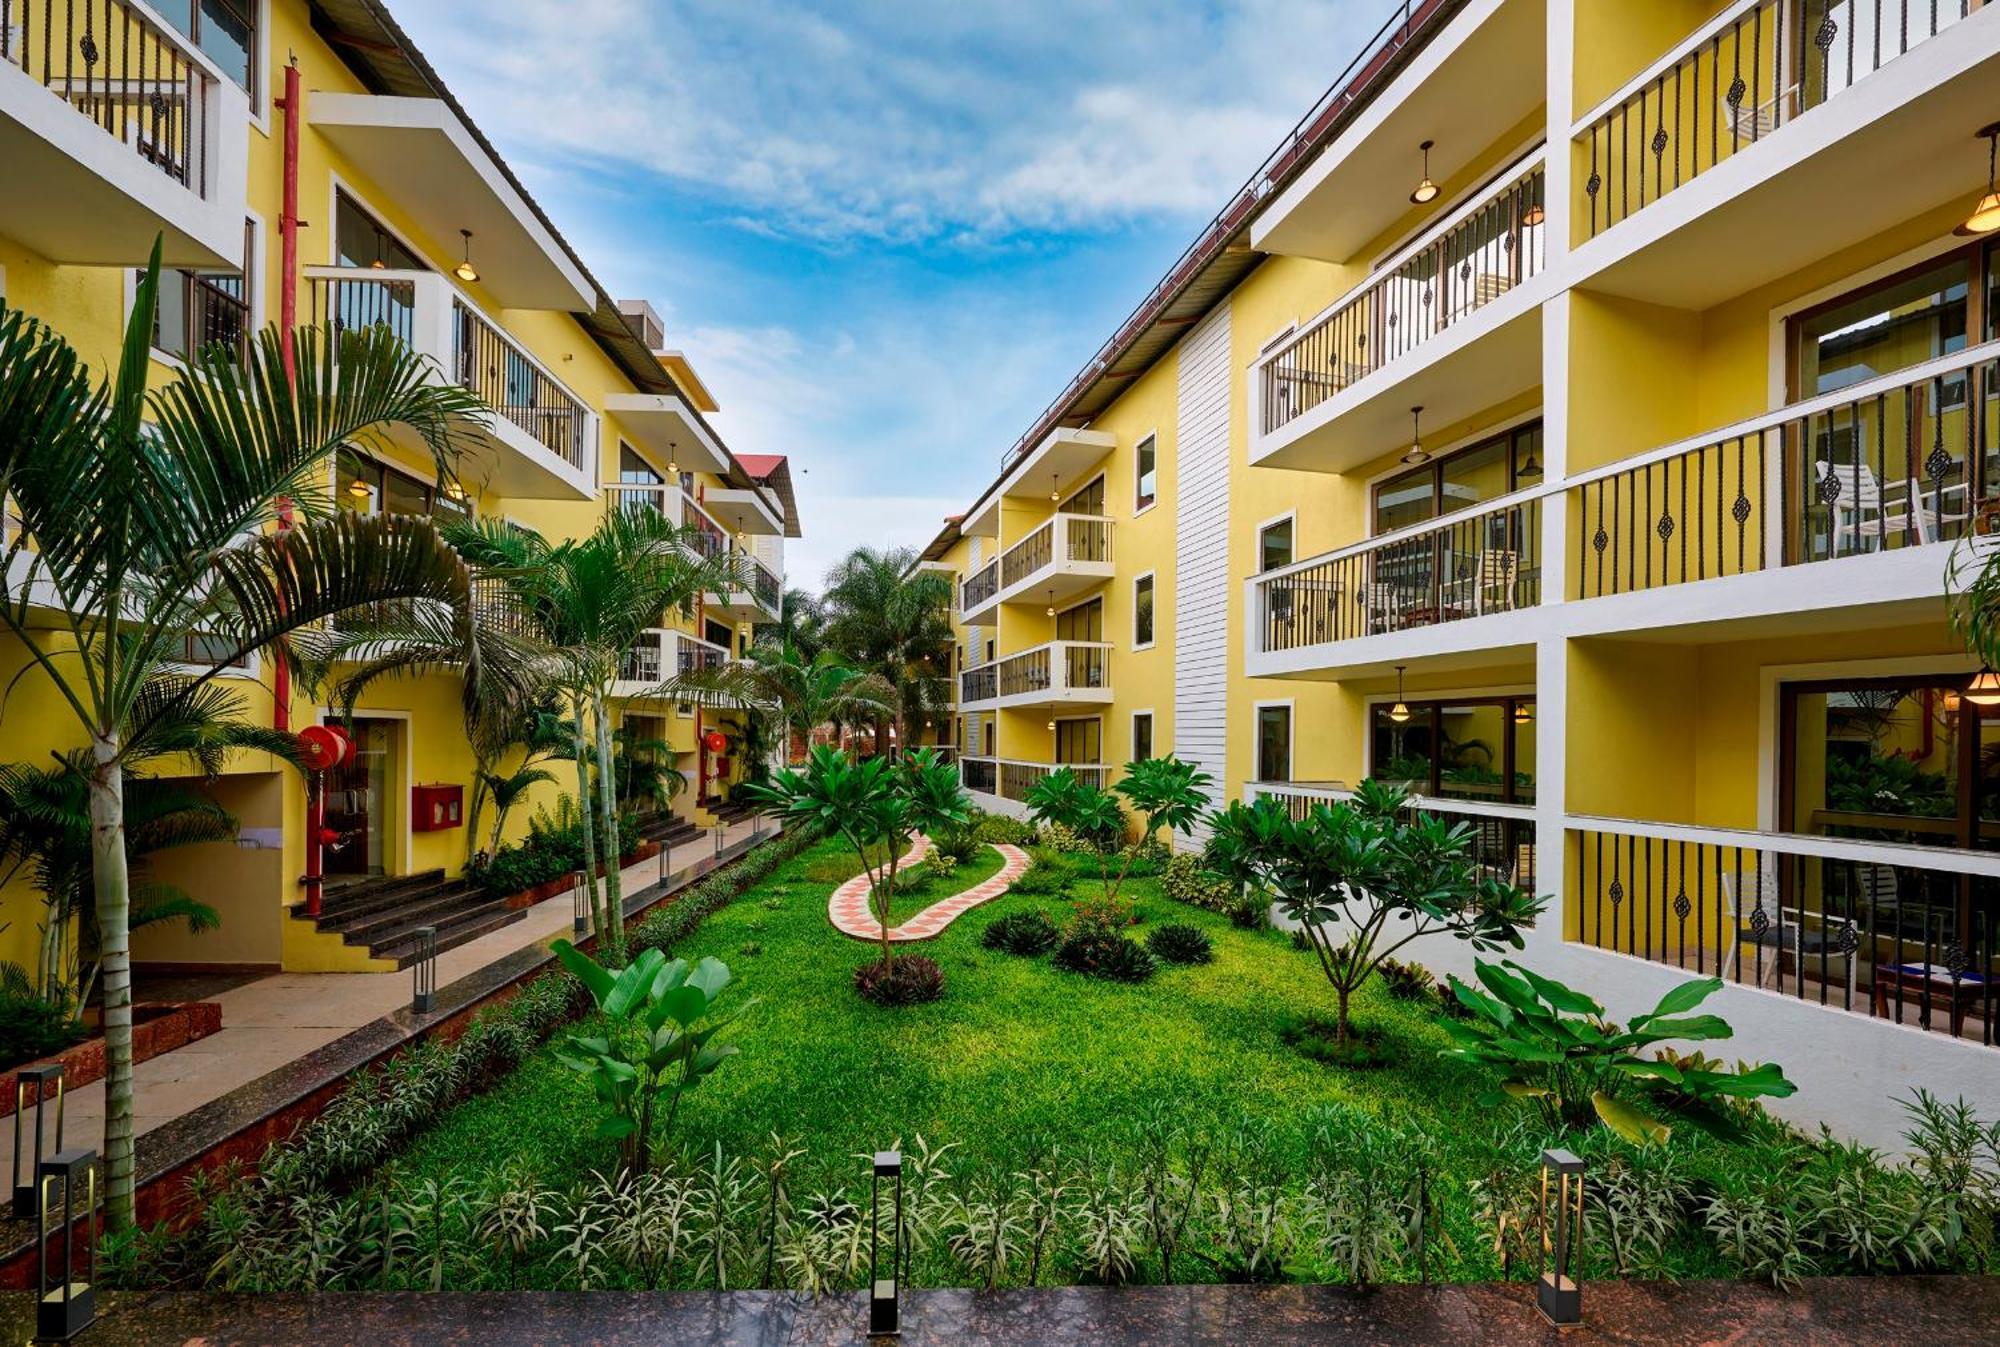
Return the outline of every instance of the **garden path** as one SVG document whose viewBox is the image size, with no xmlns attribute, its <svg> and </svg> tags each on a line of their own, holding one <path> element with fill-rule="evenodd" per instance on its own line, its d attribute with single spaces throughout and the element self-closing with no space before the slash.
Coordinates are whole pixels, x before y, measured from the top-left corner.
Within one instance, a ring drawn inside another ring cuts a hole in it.
<svg viewBox="0 0 2000 1347">
<path fill-rule="evenodd" d="M 933 939 L 964 913 L 1006 893 L 1031 864 L 1030 859 L 1019 847 L 1003 844 L 993 844 L 1004 863 L 1000 871 L 981 883 L 931 905 L 887 932 L 890 942 L 909 942 Z M 829 919 L 836 929 L 857 940 L 875 942 L 882 939 L 881 925 L 869 908 L 869 877 L 864 873 L 842 884 L 829 898 Z M 931 843 L 921 835 L 899 864 L 906 865 L 923 858 Z"/>
</svg>

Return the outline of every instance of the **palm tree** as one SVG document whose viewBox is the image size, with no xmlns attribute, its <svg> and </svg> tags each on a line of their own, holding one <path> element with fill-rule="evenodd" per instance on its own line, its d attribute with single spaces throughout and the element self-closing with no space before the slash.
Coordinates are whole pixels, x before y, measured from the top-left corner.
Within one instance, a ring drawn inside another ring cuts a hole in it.
<svg viewBox="0 0 2000 1347">
<path fill-rule="evenodd" d="M 663 700 L 726 709 L 742 709 L 774 720 L 785 731 L 787 763 L 793 762 L 790 745 L 794 736 L 805 741 L 819 725 L 851 723 L 893 715 L 899 707 L 895 689 L 883 678 L 849 667 L 828 650 L 807 661 L 796 648 L 753 647 L 742 660 L 681 673 L 647 694 Z"/>
<path fill-rule="evenodd" d="M 85 754 L 72 750 L 50 767 L 19 763 L 0 766 L 0 863 L 9 867 L 0 884 L 25 871 L 47 902 L 35 983 L 37 994 L 76 1015 L 89 1003 L 101 968 L 103 944 L 92 906 L 92 826 Z M 210 797 L 182 782 L 134 775 L 127 778 L 124 801 L 126 853 L 134 874 L 143 874 L 145 857 L 178 847 L 235 839 L 238 821 Z M 193 934 L 213 929 L 221 922 L 216 910 L 163 881 L 135 885 L 127 923 L 129 930 L 180 919 Z"/>
<path fill-rule="evenodd" d="M 448 477 L 462 419 L 483 414 L 473 394 L 433 378 L 431 367 L 385 329 L 297 334 L 291 363 L 276 329 L 261 333 L 240 360 L 227 347 L 202 351 L 155 392 L 147 389 L 160 269 L 158 245 L 134 300 L 117 367 L 100 383 L 64 339 L 32 317 L 0 304 L 0 488 L 11 496 L 24 529 L 0 555 L 10 584 L 0 619 L 86 740 L 94 906 L 101 940 L 106 1098 L 104 1153 L 109 1227 L 124 1230 L 134 1220 L 132 1016 L 129 945 L 131 898 L 124 797 L 126 766 L 191 733 L 209 743 L 218 763 L 230 745 L 282 748 L 286 740 L 248 724 L 244 702 L 216 677 L 287 636 L 371 603 L 388 614 L 443 613 L 458 627 L 462 662 L 477 669 L 481 654 L 470 622 L 472 575 L 427 520 L 334 512 L 328 466 L 338 446 L 374 439 L 394 424 L 414 431 Z"/>
<path fill-rule="evenodd" d="M 851 665 L 882 677 L 897 694 L 897 743 L 910 744 L 909 723 L 941 716 L 946 700 L 953 639 L 949 616 L 951 584 L 940 572 L 916 569 L 917 553 L 907 548 L 880 550 L 865 547 L 857 549 L 833 569 L 822 601 L 826 611 L 825 642 Z M 878 752 L 885 737 L 877 720 Z"/>
<path fill-rule="evenodd" d="M 478 828 L 485 802 L 491 801 L 495 812 L 486 853 L 497 854 L 504 840 L 506 820 L 535 785 L 556 783 L 557 776 L 541 764 L 574 756 L 574 730 L 549 703 L 543 703 L 513 722 L 497 716 L 468 727 L 468 737 L 475 756 L 473 794 L 467 808 L 468 849 L 478 848 Z M 500 771 L 501 762 L 516 749 L 522 757 L 511 771 Z"/>
<path fill-rule="evenodd" d="M 597 772 L 595 808 L 591 804 L 591 762 L 612 763 L 612 733 L 606 701 L 627 654 L 668 610 L 690 618 L 702 593 L 743 587 L 748 566 L 733 553 L 705 554 L 699 532 L 650 511 L 608 511 L 590 536 L 555 544 L 496 519 L 448 525 L 448 536 L 472 564 L 485 568 L 508 590 L 518 611 L 555 658 L 554 685 L 560 688 L 572 714 L 580 810 L 583 822 L 584 880 L 608 958 L 622 964 L 624 953 L 616 784 L 609 769 Z M 603 827 L 604 887 L 601 907 L 595 878 L 598 826 Z"/>
<path fill-rule="evenodd" d="M 759 647 L 795 649 L 803 661 L 811 663 L 825 646 L 824 633 L 826 614 L 820 600 L 809 592 L 795 588 L 787 588 L 782 595 L 779 621 L 757 625 L 755 629 L 754 643 Z"/>
</svg>

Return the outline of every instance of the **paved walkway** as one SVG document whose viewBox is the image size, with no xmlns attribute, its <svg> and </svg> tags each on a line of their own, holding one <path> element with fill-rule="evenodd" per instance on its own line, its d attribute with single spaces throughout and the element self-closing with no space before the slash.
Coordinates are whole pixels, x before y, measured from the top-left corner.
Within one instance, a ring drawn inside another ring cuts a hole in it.
<svg viewBox="0 0 2000 1347">
<path fill-rule="evenodd" d="M 929 906 L 888 932 L 890 942 L 908 942 L 932 939 L 962 914 L 1007 892 L 1032 862 L 1020 848 L 1004 844 L 993 844 L 1005 863 L 999 872 L 983 882 Z M 882 940 L 882 926 L 869 907 L 869 877 L 864 873 L 838 887 L 829 899 L 829 919 L 836 929 L 857 940 L 875 942 Z M 930 847 L 928 839 L 920 836 L 898 866 L 906 866 L 924 858 Z"/>
<path fill-rule="evenodd" d="M 409 1004 L 413 977 L 408 969 L 384 973 L 284 973 L 262 976 L 206 998 L 222 1005 L 221 1031 L 135 1066 L 135 1136 L 141 1136 Z M 517 951 L 568 930 L 572 920 L 572 894 L 566 893 L 527 909 L 524 918 L 438 956 L 436 985 L 441 987 Z M 102 1148 L 104 1089 L 102 1080 L 67 1091 L 65 1103 L 65 1144 Z M 716 851 L 712 831 L 674 849 L 671 858 L 657 856 L 621 870 L 621 890 L 628 897 L 657 882 L 662 874 L 691 865 Z M 12 1155 L 14 1117 L 0 1118 L 0 1156 Z M 725 847 L 750 835 L 757 822 L 747 819 L 725 830 Z"/>
<path fill-rule="evenodd" d="M 1539 1317 L 1527 1284 L 1388 1286 L 1368 1292 L 1321 1285 L 1080 1287 L 976 1293 L 962 1290 L 922 1290 L 904 1296 L 901 1344 L 905 1347 L 1293 1347 L 1670 1347 L 1682 1344 L 1751 1344 L 1768 1347 L 1991 1342 L 2000 1311 L 2000 1280 L 1966 1277 L 1812 1278 L 1790 1295 L 1750 1282 L 1585 1283 L 1582 1325 L 1558 1330 Z M 111 1294 L 100 1302 L 100 1320 L 74 1340 L 81 1347 L 316 1347 L 360 1342 L 382 1347 L 658 1346 L 863 1347 L 868 1306 L 860 1292 L 814 1298 L 782 1292 L 596 1293 L 487 1292 L 474 1294 Z M 32 1328 L 32 1294 L 0 1294 L 0 1333 L 24 1342 Z"/>
</svg>

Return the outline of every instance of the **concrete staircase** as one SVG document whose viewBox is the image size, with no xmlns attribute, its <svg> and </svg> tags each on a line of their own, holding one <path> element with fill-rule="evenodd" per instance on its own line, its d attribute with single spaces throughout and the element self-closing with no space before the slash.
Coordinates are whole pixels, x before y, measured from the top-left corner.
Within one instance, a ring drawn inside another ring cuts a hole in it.
<svg viewBox="0 0 2000 1347">
<path fill-rule="evenodd" d="M 329 888 L 323 893 L 321 914 L 314 924 L 319 931 L 338 934 L 347 945 L 367 947 L 372 958 L 393 960 L 398 968 L 406 967 L 416 959 L 419 927 L 436 928 L 436 948 L 440 953 L 523 918 L 525 910 L 510 910 L 476 884 L 460 879 L 447 879 L 441 869 L 410 876 L 374 878 Z M 290 909 L 295 920 L 308 920 L 300 904 Z"/>
</svg>

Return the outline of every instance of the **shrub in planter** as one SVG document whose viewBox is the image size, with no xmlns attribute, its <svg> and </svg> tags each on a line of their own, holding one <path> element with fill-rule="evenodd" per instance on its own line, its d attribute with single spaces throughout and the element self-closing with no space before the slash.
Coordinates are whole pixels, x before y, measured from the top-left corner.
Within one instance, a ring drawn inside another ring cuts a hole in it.
<svg viewBox="0 0 2000 1347">
<path fill-rule="evenodd" d="M 84 1038 L 87 1030 L 58 1006 L 26 990 L 0 990 L 0 1066 L 10 1067 L 59 1052 Z"/>
<path fill-rule="evenodd" d="M 1155 928 L 1147 937 L 1146 946 L 1153 956 L 1162 961 L 1184 965 L 1210 963 L 1214 957 L 1210 937 L 1198 927 L 1184 924 L 1171 924 Z"/>
<path fill-rule="evenodd" d="M 1023 956 L 1038 955 L 1054 947 L 1060 938 L 1059 930 L 1045 912 L 1037 911 L 1011 913 L 990 923 L 982 933 L 981 943 L 985 948 Z"/>
<path fill-rule="evenodd" d="M 1057 967 L 1073 972 L 1106 980 L 1129 983 L 1144 982 L 1156 972 L 1155 958 L 1143 947 L 1125 936 L 1093 929 L 1067 936 L 1057 948 L 1053 960 Z"/>
<path fill-rule="evenodd" d="M 892 964 L 870 963 L 856 968 L 854 978 L 856 990 L 867 1000 L 882 1006 L 899 1006 L 938 1000 L 944 995 L 945 983 L 943 971 L 935 961 L 925 956 L 907 954 L 895 959 Z"/>
</svg>

